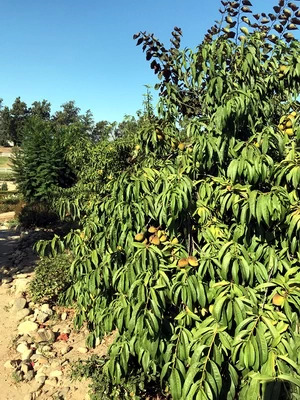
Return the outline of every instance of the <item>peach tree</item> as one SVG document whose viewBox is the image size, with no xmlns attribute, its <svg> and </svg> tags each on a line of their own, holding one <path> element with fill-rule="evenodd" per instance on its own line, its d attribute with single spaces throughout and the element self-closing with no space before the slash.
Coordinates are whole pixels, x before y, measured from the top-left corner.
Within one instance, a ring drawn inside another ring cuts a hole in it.
<svg viewBox="0 0 300 400">
<path fill-rule="evenodd" d="M 75 217 L 80 215 L 79 226 L 63 239 L 56 237 L 49 243 L 39 243 L 41 253 L 49 247 L 53 253 L 69 249 L 75 258 L 70 270 L 76 283 L 66 293 L 66 300 L 76 303 L 77 313 L 75 320 L 77 327 L 86 322 L 91 332 L 87 342 L 92 346 L 107 333 L 116 330 L 117 335 L 102 369 L 114 388 L 110 398 L 143 398 L 141 385 L 137 384 L 116 390 L 134 371 L 159 385 L 164 396 L 177 400 L 296 399 L 300 396 L 299 360 L 300 252 L 300 135 L 299 121 L 300 47 L 292 33 L 300 22 L 300 13 L 295 3 L 280 0 L 270 13 L 253 14 L 250 0 L 222 1 L 221 18 L 207 33 L 195 51 L 180 48 L 181 29 L 175 26 L 169 50 L 152 34 L 141 32 L 134 36 L 159 79 L 157 87 L 160 93 L 157 116 L 146 117 L 137 134 L 132 137 L 131 159 L 111 174 L 108 167 L 101 179 L 94 176 L 94 196 L 70 207 Z M 109 165 L 103 153 L 97 164 Z"/>
</svg>

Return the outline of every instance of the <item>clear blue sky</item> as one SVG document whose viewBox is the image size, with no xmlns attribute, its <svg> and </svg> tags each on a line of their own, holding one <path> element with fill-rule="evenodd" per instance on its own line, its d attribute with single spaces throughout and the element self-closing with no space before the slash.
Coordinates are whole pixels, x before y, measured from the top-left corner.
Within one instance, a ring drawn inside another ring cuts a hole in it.
<svg viewBox="0 0 300 400">
<path fill-rule="evenodd" d="M 0 0 L 1 9 L 0 18 L 1 49 L 0 76 L 0 96 L 4 101 L 4 105 L 10 105 L 18 95 L 29 105 L 36 100 L 47 99 L 51 104 L 54 113 L 64 101 L 74 100 L 83 113 L 90 108 L 96 120 L 120 121 L 125 114 L 134 115 L 137 110 L 142 107 L 142 96 L 145 91 L 145 84 L 154 85 L 157 81 L 140 47 L 136 47 L 132 38 L 133 34 L 141 30 L 153 33 L 167 45 L 173 28 L 176 24 L 183 29 L 182 46 L 194 48 L 201 42 L 206 31 L 218 17 L 219 0 L 88 0 Z M 277 0 L 253 0 L 260 12 L 262 5 L 270 11 Z"/>
</svg>

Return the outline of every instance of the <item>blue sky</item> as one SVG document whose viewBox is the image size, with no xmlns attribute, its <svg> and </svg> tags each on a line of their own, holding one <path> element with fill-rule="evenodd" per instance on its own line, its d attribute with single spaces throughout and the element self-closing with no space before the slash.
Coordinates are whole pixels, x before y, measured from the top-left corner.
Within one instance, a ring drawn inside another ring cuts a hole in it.
<svg viewBox="0 0 300 400">
<path fill-rule="evenodd" d="M 0 65 L 0 96 L 6 105 L 10 105 L 18 95 L 29 105 L 36 100 L 48 99 L 52 106 L 52 112 L 56 111 L 62 103 L 73 99 L 83 112 L 90 108 L 96 120 L 121 121 L 125 114 L 133 115 L 142 105 L 145 84 L 154 85 L 157 81 L 140 47 L 136 47 L 132 38 L 133 34 L 141 30 L 153 33 L 167 45 L 173 28 L 176 24 L 183 29 L 182 47 L 195 48 L 201 41 L 206 31 L 218 17 L 219 0 L 105 0 L 1 0 L 0 7 L 1 60 Z M 253 4 L 262 12 L 260 5 L 263 2 L 263 8 L 270 12 L 276 0 L 253 0 Z"/>
</svg>

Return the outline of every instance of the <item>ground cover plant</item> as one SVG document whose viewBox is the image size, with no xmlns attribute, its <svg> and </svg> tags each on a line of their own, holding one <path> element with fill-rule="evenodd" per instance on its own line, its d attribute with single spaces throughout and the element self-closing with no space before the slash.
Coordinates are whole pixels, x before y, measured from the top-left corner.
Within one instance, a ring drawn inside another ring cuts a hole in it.
<svg viewBox="0 0 300 400">
<path fill-rule="evenodd" d="M 80 148 L 70 149 L 67 156 L 72 160 L 90 160 L 81 164 L 81 177 L 74 188 L 67 189 L 56 204 L 63 218 L 74 218 L 79 225 L 62 239 L 56 235 L 51 242 L 40 242 L 37 247 L 42 254 L 49 252 L 55 255 L 68 249 L 74 258 L 71 268 L 73 284 L 66 292 L 66 300 L 77 305 L 75 324 L 80 327 L 86 321 L 91 332 L 87 343 L 93 346 L 98 338 L 117 328 L 118 333 L 105 362 L 99 362 L 105 398 L 143 398 L 143 388 L 131 378 L 134 370 L 142 382 L 159 384 L 163 395 L 175 400 L 258 399 L 297 399 L 300 395 L 299 361 L 300 251 L 300 153 L 299 102 L 300 70 L 299 43 L 292 34 L 300 22 L 300 13 L 296 4 L 282 0 L 269 13 L 253 14 L 250 0 L 237 1 L 222 1 L 221 18 L 209 31 L 196 50 L 180 49 L 181 29 L 176 27 L 172 33 L 171 48 L 167 49 L 154 35 L 141 32 L 134 36 L 161 82 L 157 85 L 160 95 L 157 116 L 152 112 L 142 115 L 138 131 L 117 140 L 100 144 L 97 150 L 87 144 Z M 114 392 L 122 384 L 122 391 Z"/>
</svg>

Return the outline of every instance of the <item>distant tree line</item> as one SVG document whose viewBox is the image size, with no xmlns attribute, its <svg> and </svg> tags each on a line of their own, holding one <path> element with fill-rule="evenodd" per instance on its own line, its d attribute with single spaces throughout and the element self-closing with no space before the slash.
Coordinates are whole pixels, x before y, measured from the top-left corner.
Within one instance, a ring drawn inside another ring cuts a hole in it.
<svg viewBox="0 0 300 400">
<path fill-rule="evenodd" d="M 50 123 L 53 129 L 69 126 L 76 124 L 80 125 L 93 142 L 97 142 L 122 135 L 122 131 L 125 127 L 123 121 L 119 124 L 115 122 L 111 123 L 105 120 L 95 122 L 92 112 L 88 110 L 83 114 L 81 114 L 81 109 L 75 105 L 75 101 L 71 100 L 61 105 L 61 109 L 53 114 L 51 112 L 51 105 L 49 101 L 45 100 L 33 102 L 30 107 L 19 97 L 17 97 L 11 107 L 3 105 L 3 100 L 0 98 L 0 145 L 4 146 L 9 145 L 20 146 L 24 138 L 25 127 L 33 119 L 37 119 Z M 135 118 L 126 116 L 125 121 L 126 127 L 130 122 L 135 124 Z"/>
</svg>

